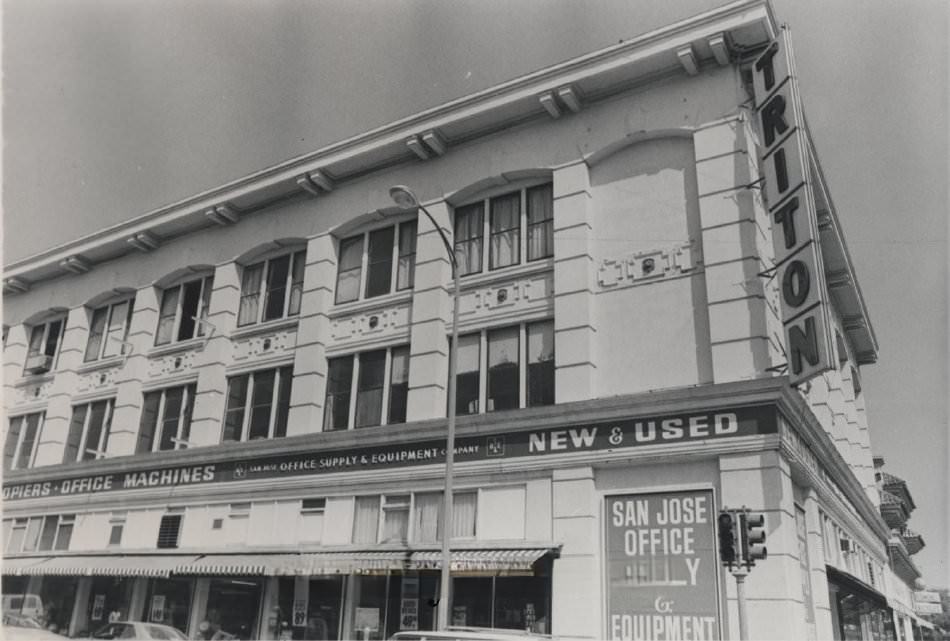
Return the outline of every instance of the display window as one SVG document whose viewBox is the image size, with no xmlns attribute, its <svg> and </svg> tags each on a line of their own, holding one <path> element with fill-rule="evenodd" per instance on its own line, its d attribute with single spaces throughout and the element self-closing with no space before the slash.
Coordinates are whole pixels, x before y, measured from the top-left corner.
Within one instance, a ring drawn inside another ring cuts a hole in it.
<svg viewBox="0 0 950 641">
<path fill-rule="evenodd" d="M 77 587 L 80 580 L 76 577 L 60 577 L 48 576 L 43 578 L 39 593 L 40 600 L 42 604 L 41 614 L 35 616 L 48 630 L 66 634 L 69 628 L 75 603 Z"/>
<path fill-rule="evenodd" d="M 117 577 L 93 577 L 86 609 L 86 620 L 88 624 L 89 632 L 93 633 L 99 628 L 111 622 L 120 621 L 127 621 L 131 619 L 130 606 L 134 579 Z"/>
<path fill-rule="evenodd" d="M 454 577 L 453 582 L 453 595 L 450 614 L 450 625 L 526 630 L 538 633 L 548 633 L 550 629 L 550 618 L 551 582 L 549 576 L 482 576 L 478 577 Z"/>
<path fill-rule="evenodd" d="M 285 638 L 314 640 L 312 641 L 337 640 L 342 638 L 342 611 L 345 586 L 345 577 L 338 575 L 313 577 L 306 581 L 304 590 L 296 591 L 295 585 L 297 581 L 292 578 L 281 578 L 279 584 L 279 610 L 271 616 L 268 624 L 272 638 L 278 639 Z"/>
<path fill-rule="evenodd" d="M 350 614 L 351 637 L 362 639 L 385 639 L 402 630 L 433 630 L 435 622 L 435 608 L 431 605 L 438 596 L 438 572 L 416 572 L 403 574 L 397 573 L 386 575 L 364 575 L 355 577 L 354 586 L 353 610 Z"/>
<path fill-rule="evenodd" d="M 199 624 L 199 638 L 228 638 L 247 639 L 258 638 L 259 616 L 263 592 L 263 580 L 255 578 L 236 577 L 234 578 L 211 579 L 209 586 L 208 598 L 203 620 Z"/>
<path fill-rule="evenodd" d="M 140 620 L 172 626 L 187 635 L 188 625 L 192 602 L 194 579 L 170 579 L 154 578 L 149 580 L 148 584 L 144 609 Z"/>
</svg>

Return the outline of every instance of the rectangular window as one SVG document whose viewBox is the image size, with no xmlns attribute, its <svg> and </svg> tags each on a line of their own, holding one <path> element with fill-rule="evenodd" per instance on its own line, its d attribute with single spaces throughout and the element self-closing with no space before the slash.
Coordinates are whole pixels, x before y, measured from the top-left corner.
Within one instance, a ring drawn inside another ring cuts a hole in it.
<svg viewBox="0 0 950 641">
<path fill-rule="evenodd" d="M 553 256 L 554 252 L 553 197 L 553 188 L 551 184 L 547 184 L 527 189 L 527 230 L 528 260 L 531 261 Z"/>
<path fill-rule="evenodd" d="M 213 286 L 213 276 L 206 276 L 167 288 L 163 291 L 159 314 L 159 322 L 156 334 L 156 346 L 197 338 L 206 334 L 204 324 L 198 321 L 207 319 L 211 293 Z"/>
<path fill-rule="evenodd" d="M 487 384 L 488 388 L 487 411 L 514 409 L 519 408 L 520 372 L 519 349 L 519 327 L 514 327 L 489 331 L 487 335 L 488 351 L 488 363 Z"/>
<path fill-rule="evenodd" d="M 59 523 L 59 516 L 48 516 L 44 518 L 38 549 L 43 551 L 52 550 L 56 536 Z"/>
<path fill-rule="evenodd" d="M 318 543 L 322 541 L 324 518 L 326 502 L 326 498 L 314 498 L 310 499 L 304 499 L 301 504 L 300 518 L 298 524 L 298 541 L 303 542 Z"/>
<path fill-rule="evenodd" d="M 24 370 L 24 375 L 42 374 L 53 369 L 58 350 L 65 327 L 65 319 L 58 318 L 40 324 L 34 325 L 31 330 L 27 357 Z"/>
<path fill-rule="evenodd" d="M 415 494 L 413 498 L 413 541 L 420 543 L 432 543 L 441 541 L 443 492 L 438 492 Z M 453 505 L 453 517 L 452 538 L 474 538 L 475 534 L 477 492 L 471 491 L 454 492 Z"/>
<path fill-rule="evenodd" d="M 553 404 L 555 371 L 553 321 L 541 321 L 536 323 L 489 330 L 459 337 L 456 401 L 456 414 L 471 414 Z M 488 348 L 483 369 L 481 347 L 483 341 Z M 529 367 L 522 368 L 521 363 L 526 361 Z"/>
<path fill-rule="evenodd" d="M 456 210 L 454 235 L 455 241 L 455 253 L 458 263 L 458 275 L 462 276 L 482 271 L 482 247 L 484 219 L 483 213 L 484 209 L 483 204 L 479 202 Z"/>
<path fill-rule="evenodd" d="M 24 552 L 34 551 L 38 549 L 40 535 L 42 527 L 44 521 L 44 517 L 31 517 L 27 526 L 23 549 Z"/>
<path fill-rule="evenodd" d="M 380 496 L 362 496 L 355 499 L 355 509 L 353 531 L 353 543 L 361 544 L 376 544 L 378 537 L 380 502 Z"/>
<path fill-rule="evenodd" d="M 115 399 L 102 400 L 74 407 L 64 452 L 63 463 L 69 463 L 78 461 L 95 460 L 105 457 L 111 428 L 111 423 Z"/>
<path fill-rule="evenodd" d="M 328 377 L 326 398 L 324 410 L 324 431 L 340 430 L 348 428 L 349 411 L 353 369 L 353 356 L 338 357 L 328 360 Z"/>
<path fill-rule="evenodd" d="M 122 537 L 124 532 L 124 528 L 126 520 L 126 512 L 116 512 L 111 514 L 110 523 L 110 531 L 108 543 L 108 546 L 112 547 L 121 545 Z"/>
<path fill-rule="evenodd" d="M 27 518 L 14 519 L 10 532 L 9 538 L 6 542 L 5 552 L 13 554 L 22 551 L 27 526 L 29 521 Z"/>
<path fill-rule="evenodd" d="M 554 349 L 554 321 L 545 321 L 526 325 L 527 345 L 527 406 L 532 407 L 554 404 L 555 398 L 554 380 L 555 372 Z"/>
<path fill-rule="evenodd" d="M 355 424 L 356 428 L 380 425 L 382 418 L 382 400 L 385 376 L 386 350 L 369 351 L 359 355 L 359 373 L 357 389 L 356 420 Z"/>
<path fill-rule="evenodd" d="M 389 411 L 388 424 L 394 424 L 406 422 L 407 410 L 409 367 L 409 347 L 392 348 L 391 357 L 389 394 Z"/>
<path fill-rule="evenodd" d="M 393 263 L 394 226 L 373 231 L 368 234 L 368 258 L 366 292 L 365 297 L 370 298 L 386 294 L 391 291 L 391 286 Z"/>
<path fill-rule="evenodd" d="M 457 353 L 456 400 L 456 411 L 458 415 L 469 414 L 479 413 L 480 370 L 480 334 L 475 333 L 459 337 L 459 341 Z"/>
<path fill-rule="evenodd" d="M 410 495 L 384 495 L 382 506 L 384 519 L 381 543 L 400 542 L 406 542 L 408 538 L 408 532 L 410 508 Z"/>
<path fill-rule="evenodd" d="M 38 437 L 43 423 L 44 413 L 40 412 L 11 418 L 9 427 L 4 445 L 4 469 L 8 470 L 28 468 L 32 465 L 39 439 Z"/>
<path fill-rule="evenodd" d="M 187 448 L 190 435 L 190 427 L 196 391 L 196 383 L 184 386 L 164 389 L 145 393 L 139 431 L 136 453 Z"/>
<path fill-rule="evenodd" d="M 335 301 L 337 304 L 357 300 L 360 296 L 363 247 L 364 239 L 362 235 L 340 241 L 337 284 Z"/>
<path fill-rule="evenodd" d="M 242 545 L 246 544 L 251 505 L 252 504 L 248 502 L 230 504 L 230 510 L 225 531 L 225 544 L 230 545 Z"/>
<path fill-rule="evenodd" d="M 411 289 L 414 285 L 414 276 L 416 255 L 417 221 L 408 221 L 399 225 L 399 232 L 397 290 Z"/>
<path fill-rule="evenodd" d="M 409 346 L 362 352 L 356 355 L 328 359 L 328 379 L 324 415 L 324 431 L 348 429 L 352 426 L 358 428 L 405 422 L 408 388 Z M 351 402 L 354 392 L 356 397 L 352 409 Z"/>
<path fill-rule="evenodd" d="M 180 508 L 174 512 L 169 512 L 162 516 L 159 528 L 156 546 L 160 549 L 168 549 L 177 548 L 179 544 L 179 538 L 183 516 L 183 510 Z"/>
<path fill-rule="evenodd" d="M 75 515 L 60 515 L 53 549 L 57 551 L 64 551 L 69 549 L 72 534 L 75 522 Z"/>
<path fill-rule="evenodd" d="M 228 379 L 228 389 L 222 441 L 241 441 L 284 437 L 286 433 L 289 411 L 290 391 L 293 375 L 293 366 L 286 366 L 272 370 L 265 370 L 234 376 Z"/>
<path fill-rule="evenodd" d="M 336 298 L 336 304 L 385 295 L 392 292 L 412 288 L 414 279 L 417 225 L 415 219 L 392 226 L 374 230 L 341 240 L 339 250 Z"/>
<path fill-rule="evenodd" d="M 242 274 L 242 286 L 238 320 L 238 327 L 283 318 L 299 314 L 303 283 L 303 275 L 306 258 L 306 250 L 301 250 L 291 254 L 287 254 L 246 266 Z"/>
<path fill-rule="evenodd" d="M 520 235 L 521 215 L 520 211 L 521 197 L 520 191 L 490 199 L 490 210 L 491 242 L 489 267 L 494 269 L 520 263 Z"/>
</svg>

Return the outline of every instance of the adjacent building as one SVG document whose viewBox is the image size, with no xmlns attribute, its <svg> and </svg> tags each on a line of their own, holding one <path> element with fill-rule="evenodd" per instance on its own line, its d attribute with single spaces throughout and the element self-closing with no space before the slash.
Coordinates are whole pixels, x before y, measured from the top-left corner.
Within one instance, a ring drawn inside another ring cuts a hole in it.
<svg viewBox="0 0 950 641">
<path fill-rule="evenodd" d="M 860 370 L 876 359 L 877 345 L 824 176 L 801 112 L 790 42 L 763 1 L 737 2 L 405 118 L 6 266 L 4 281 L 4 603 L 75 636 L 119 618 L 168 623 L 192 635 L 210 626 L 246 638 L 383 639 L 399 630 L 433 627 L 443 535 L 453 541 L 451 623 L 541 631 L 567 637 L 627 639 L 718 639 L 738 636 L 736 583 L 718 559 L 716 526 L 721 508 L 746 508 L 766 515 L 768 556 L 746 578 L 750 636 L 777 639 L 898 639 L 886 585 L 894 547 L 875 479 Z M 453 531 L 440 531 L 446 414 L 450 401 L 458 412 Z M 451 260 L 430 218 L 394 206 L 389 188 L 408 184 L 455 246 L 461 288 L 453 292 Z M 452 297 L 461 303 L 456 400 L 447 398 Z"/>
</svg>

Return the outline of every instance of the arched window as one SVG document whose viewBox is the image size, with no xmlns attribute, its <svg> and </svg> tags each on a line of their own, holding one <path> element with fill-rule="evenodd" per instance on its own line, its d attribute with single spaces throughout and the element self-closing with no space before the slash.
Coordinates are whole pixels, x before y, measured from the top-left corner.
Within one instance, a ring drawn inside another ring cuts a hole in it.
<svg viewBox="0 0 950 641">
<path fill-rule="evenodd" d="M 306 259 L 306 249 L 301 240 L 275 241 L 244 255 L 238 262 L 242 265 L 241 294 L 237 327 L 294 316 L 300 314 Z"/>
<path fill-rule="evenodd" d="M 27 356 L 24 369 L 24 375 L 39 375 L 55 369 L 56 361 L 64 332 L 66 323 L 66 310 L 56 309 L 36 315 L 24 323 L 28 329 L 29 339 Z"/>
<path fill-rule="evenodd" d="M 335 300 L 337 304 L 375 297 L 412 288 L 414 284 L 417 226 L 417 219 L 413 218 L 344 237 L 339 241 L 338 270 Z"/>
<path fill-rule="evenodd" d="M 121 355 L 128 353 L 127 338 L 134 305 L 134 289 L 118 289 L 90 300 L 86 305 L 89 315 L 89 330 L 84 357 L 84 363 Z"/>
<path fill-rule="evenodd" d="M 206 324 L 213 285 L 213 269 L 209 266 L 187 268 L 174 273 L 157 284 L 161 289 L 158 326 L 156 332 L 155 346 L 158 346 L 204 336 L 207 330 Z"/>
</svg>

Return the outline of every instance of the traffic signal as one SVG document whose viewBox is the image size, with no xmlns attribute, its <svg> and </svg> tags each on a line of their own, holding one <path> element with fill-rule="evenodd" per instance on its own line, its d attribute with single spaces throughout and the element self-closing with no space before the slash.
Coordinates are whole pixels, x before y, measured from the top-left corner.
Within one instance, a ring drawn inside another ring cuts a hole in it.
<svg viewBox="0 0 950 641">
<path fill-rule="evenodd" d="M 733 512 L 722 511 L 718 517 L 718 527 L 719 553 L 721 562 L 730 568 L 738 562 L 737 553 L 737 533 L 736 529 L 737 523 Z"/>
<path fill-rule="evenodd" d="M 742 526 L 745 534 L 743 538 L 743 558 L 748 569 L 754 566 L 756 560 L 763 560 L 767 558 L 767 549 L 765 545 L 766 538 L 765 523 L 764 515 L 760 513 L 744 513 L 741 518 L 742 522 Z"/>
</svg>

